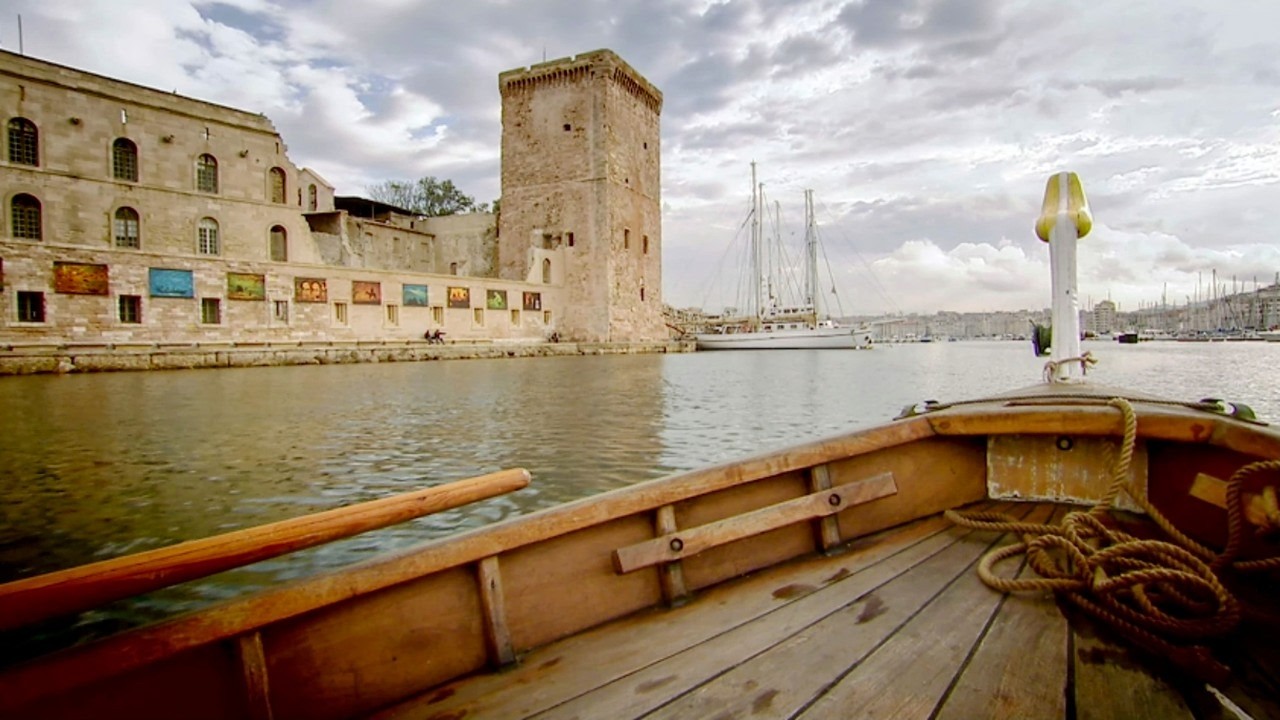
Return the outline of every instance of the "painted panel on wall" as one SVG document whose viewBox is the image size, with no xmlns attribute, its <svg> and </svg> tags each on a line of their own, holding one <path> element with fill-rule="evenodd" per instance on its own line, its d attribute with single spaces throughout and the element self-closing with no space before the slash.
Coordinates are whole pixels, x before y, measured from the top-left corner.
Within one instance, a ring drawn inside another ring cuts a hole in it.
<svg viewBox="0 0 1280 720">
<path fill-rule="evenodd" d="M 470 308 L 470 299 L 469 288 L 465 287 L 451 287 L 448 288 L 448 308 Z"/>
<path fill-rule="evenodd" d="M 325 279 L 313 278 L 295 278 L 295 301 L 306 303 L 327 303 L 327 284 Z"/>
<path fill-rule="evenodd" d="M 149 268 L 149 292 L 151 297 L 186 298 L 194 298 L 193 271 L 187 270 L 156 268 Z"/>
<path fill-rule="evenodd" d="M 488 309 L 501 310 L 507 309 L 507 292 L 504 290 L 498 290 L 488 289 L 486 297 L 486 305 Z"/>
<path fill-rule="evenodd" d="M 408 306 L 428 306 L 428 285 L 406 284 L 402 286 L 403 288 L 403 305 Z"/>
<path fill-rule="evenodd" d="M 231 300 L 247 300 L 254 301 L 266 299 L 265 286 L 265 276 L 261 274 L 252 274 L 227 272 L 227 297 Z"/>
<path fill-rule="evenodd" d="M 352 281 L 352 302 L 355 304 L 381 304 L 381 291 L 379 282 L 365 281 Z"/>
<path fill-rule="evenodd" d="M 56 292 L 67 294 L 100 295 L 108 295 L 108 265 L 59 262 L 54 262 L 54 283 Z"/>
<path fill-rule="evenodd" d="M 523 292 L 523 310 L 541 310 L 541 294 L 538 292 Z"/>
</svg>

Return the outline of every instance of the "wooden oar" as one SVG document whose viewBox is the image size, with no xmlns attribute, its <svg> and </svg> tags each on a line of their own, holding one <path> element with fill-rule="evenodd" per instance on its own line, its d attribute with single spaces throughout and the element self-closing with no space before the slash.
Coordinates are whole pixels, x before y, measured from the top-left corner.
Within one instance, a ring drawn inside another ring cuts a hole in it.
<svg viewBox="0 0 1280 720">
<path fill-rule="evenodd" d="M 530 483 L 529 471 L 516 468 L 349 506 L 81 566 L 0 585 L 0 630 L 7 630 L 55 617 L 86 610 L 111 602 L 300 550 L 521 489 Z"/>
</svg>

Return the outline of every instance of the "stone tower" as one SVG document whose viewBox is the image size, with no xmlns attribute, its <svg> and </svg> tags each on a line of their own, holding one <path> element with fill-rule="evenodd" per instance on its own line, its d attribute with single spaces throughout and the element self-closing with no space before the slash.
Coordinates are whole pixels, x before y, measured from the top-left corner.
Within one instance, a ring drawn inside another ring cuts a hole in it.
<svg viewBox="0 0 1280 720">
<path fill-rule="evenodd" d="M 624 342 L 667 338 L 662 315 L 660 185 L 660 126 L 662 93 L 610 50 L 599 50 L 499 74 L 502 103 L 502 191 L 499 227 L 499 274 L 504 278 L 545 283 L 563 288 L 563 309 L 552 324 L 565 339 L 590 342 Z"/>
</svg>

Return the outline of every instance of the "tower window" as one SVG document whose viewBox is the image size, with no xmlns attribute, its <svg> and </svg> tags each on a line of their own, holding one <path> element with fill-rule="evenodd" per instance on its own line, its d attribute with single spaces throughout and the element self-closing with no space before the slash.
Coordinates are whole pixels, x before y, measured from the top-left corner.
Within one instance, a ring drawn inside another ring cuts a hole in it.
<svg viewBox="0 0 1280 720">
<path fill-rule="evenodd" d="M 649 239 L 647 235 L 642 235 L 642 250 L 643 254 L 648 254 L 649 250 Z"/>
<path fill-rule="evenodd" d="M 15 117 L 8 122 L 8 158 L 10 163 L 33 166 L 38 166 L 38 130 L 33 122 L 25 118 Z"/>
<path fill-rule="evenodd" d="M 218 167 L 216 158 L 209 154 L 201 154 L 196 162 L 196 180 L 197 190 L 203 192 L 218 193 Z"/>
<path fill-rule="evenodd" d="M 568 132 L 572 130 L 572 128 L 571 124 L 567 123 L 566 122 L 563 126 L 563 131 Z"/>
<path fill-rule="evenodd" d="M 211 218 L 206 217 L 200 219 L 198 226 L 198 250 L 199 254 L 211 255 L 218 255 L 220 251 L 219 242 L 219 229 L 217 221 Z"/>
<path fill-rule="evenodd" d="M 574 247 L 575 243 L 575 237 L 573 232 L 567 232 L 566 234 L 567 242 L 568 247 Z"/>
<path fill-rule="evenodd" d="M 221 324 L 221 311 L 219 298 L 201 298 L 201 323 L 206 324 Z"/>
<path fill-rule="evenodd" d="M 138 152 L 136 144 L 127 138 L 118 138 L 113 142 L 112 155 L 112 170 L 114 179 L 134 182 L 138 181 Z"/>
<path fill-rule="evenodd" d="M 115 247 L 140 249 L 140 220 L 137 211 L 129 207 L 121 207 L 114 213 L 113 229 Z"/>
<path fill-rule="evenodd" d="M 318 207 L 318 194 L 316 185 L 310 184 L 308 188 L 308 211 L 316 211 Z"/>
<path fill-rule="evenodd" d="M 119 312 L 119 319 L 121 323 L 134 324 L 141 323 L 141 297 L 136 295 L 121 295 L 118 302 Z"/>
<path fill-rule="evenodd" d="M 278 167 L 274 167 L 269 171 L 270 181 L 270 197 L 272 202 L 283 204 L 286 202 L 286 175 L 284 170 Z"/>
<path fill-rule="evenodd" d="M 271 228 L 270 233 L 270 257 L 271 261 L 284 262 L 288 261 L 287 236 L 287 231 L 283 226 L 277 225 Z"/>
<path fill-rule="evenodd" d="M 550 259 L 544 259 L 542 265 L 542 282 L 545 284 L 550 284 L 552 276 L 551 268 L 553 267 Z"/>
<path fill-rule="evenodd" d="M 629 248 L 629 243 L 630 233 L 629 229 L 624 229 L 624 250 Z"/>
<path fill-rule="evenodd" d="M 18 322 L 45 323 L 45 315 L 44 294 L 40 292 L 19 291 L 17 295 L 18 311 Z"/>
<path fill-rule="evenodd" d="M 11 202 L 11 224 L 12 236 L 19 239 L 36 240 L 42 240 L 42 210 L 40 201 L 32 195 L 26 194 L 20 194 L 14 196 Z"/>
</svg>

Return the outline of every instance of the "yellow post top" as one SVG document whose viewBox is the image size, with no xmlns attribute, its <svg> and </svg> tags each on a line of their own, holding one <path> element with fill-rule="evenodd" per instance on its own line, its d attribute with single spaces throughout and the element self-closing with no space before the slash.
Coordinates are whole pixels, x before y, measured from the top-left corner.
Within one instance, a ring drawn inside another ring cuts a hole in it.
<svg viewBox="0 0 1280 720">
<path fill-rule="evenodd" d="M 1049 242 L 1051 232 L 1060 213 L 1067 212 L 1069 220 L 1075 223 L 1078 238 L 1084 238 L 1092 228 L 1092 218 L 1080 179 L 1075 172 L 1065 172 L 1052 175 L 1047 183 L 1041 214 L 1035 225 L 1036 234 L 1043 242 Z M 1065 198 L 1063 191 L 1065 185 Z"/>
</svg>

